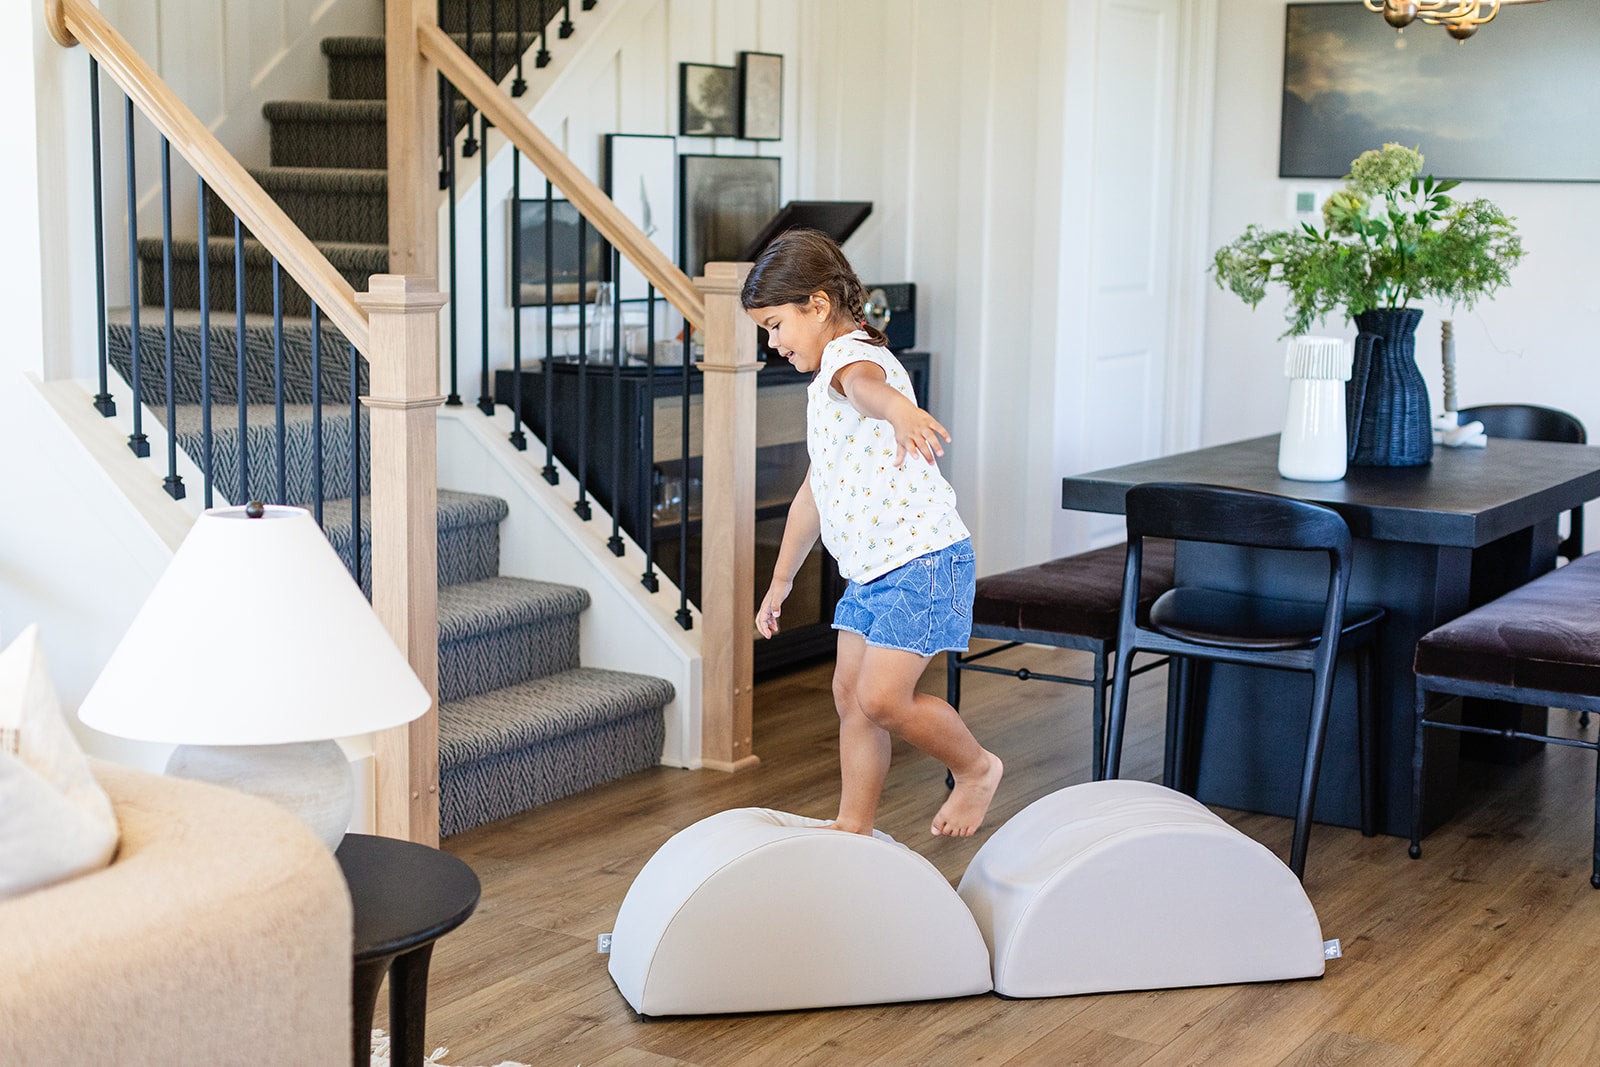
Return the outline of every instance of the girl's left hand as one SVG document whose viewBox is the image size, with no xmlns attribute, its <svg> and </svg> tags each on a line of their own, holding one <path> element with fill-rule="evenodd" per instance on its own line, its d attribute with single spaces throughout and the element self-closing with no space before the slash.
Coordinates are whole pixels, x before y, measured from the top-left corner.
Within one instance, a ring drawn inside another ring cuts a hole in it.
<svg viewBox="0 0 1600 1067">
<path fill-rule="evenodd" d="M 951 441 L 950 433 L 927 411 L 909 404 L 910 409 L 908 413 L 892 421 L 895 433 L 897 447 L 894 465 L 899 467 L 913 450 L 929 463 L 933 463 L 935 458 L 944 454 L 940 438 L 945 442 Z"/>
</svg>

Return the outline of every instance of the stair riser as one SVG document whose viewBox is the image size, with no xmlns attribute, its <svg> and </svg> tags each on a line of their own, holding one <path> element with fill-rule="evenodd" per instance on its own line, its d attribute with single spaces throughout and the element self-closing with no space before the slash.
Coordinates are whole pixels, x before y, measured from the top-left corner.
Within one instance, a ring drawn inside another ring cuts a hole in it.
<svg viewBox="0 0 1600 1067">
<path fill-rule="evenodd" d="M 315 242 L 328 241 L 388 245 L 386 193 L 361 191 L 341 192 L 267 188 L 268 193 L 306 236 Z M 233 234 L 233 215 L 220 198 L 208 190 L 208 225 L 212 236 L 232 238 Z"/>
<path fill-rule="evenodd" d="M 383 54 L 333 54 L 328 56 L 329 68 L 329 96 L 335 100 L 374 100 L 387 98 L 385 60 Z M 495 61 L 493 78 L 498 83 L 515 67 L 517 55 L 515 34 L 502 32 L 498 52 L 490 47 L 486 35 L 476 34 L 472 53 L 480 67 L 490 71 L 491 60 Z M 525 31 L 522 38 L 524 50 L 534 44 L 534 37 Z M 532 58 L 525 60 L 525 69 L 532 67 Z M 502 31 L 509 29 L 509 24 L 502 24 Z"/>
<path fill-rule="evenodd" d="M 173 300 L 175 308 L 194 309 L 199 308 L 199 279 L 198 260 L 191 255 L 175 256 L 173 263 Z M 209 262 L 210 284 L 210 306 L 213 311 L 232 313 L 234 309 L 234 264 L 231 257 L 212 255 Z M 272 280 L 271 271 L 252 264 L 246 267 L 245 300 L 247 313 L 271 315 L 273 311 Z M 142 300 L 148 306 L 165 306 L 161 250 L 151 250 L 141 247 Z M 286 272 L 281 272 L 283 314 L 292 317 L 309 317 L 312 305 L 311 300 Z M 368 280 L 375 271 L 344 268 L 340 272 L 358 292 L 366 290 Z"/>
<path fill-rule="evenodd" d="M 451 641 L 441 640 L 439 652 L 439 698 L 441 702 L 456 700 L 578 667 L 578 629 L 577 614 L 553 616 Z"/>
<path fill-rule="evenodd" d="M 517 7 L 521 7 L 523 32 L 536 32 L 541 24 L 541 10 L 550 13 L 543 18 L 555 17 L 556 21 L 550 32 L 552 41 L 556 39 L 563 5 L 562 0 L 493 0 L 492 9 L 490 0 L 442 0 L 438 9 L 439 25 L 449 33 L 466 33 L 468 10 L 470 6 L 473 32 L 478 33 L 487 32 L 492 14 L 496 28 L 506 32 L 514 31 Z M 582 0 L 573 0 L 572 7 L 575 21 L 582 12 Z"/>
<path fill-rule="evenodd" d="M 247 326 L 245 331 L 246 399 L 250 404 L 271 404 L 276 401 L 272 328 Z M 283 391 L 286 404 L 311 404 L 312 350 L 309 328 L 286 325 L 283 337 Z M 236 405 L 237 328 L 212 324 L 210 331 L 211 401 L 218 405 Z M 178 325 L 173 332 L 175 397 L 179 404 L 200 404 L 200 327 Z M 141 399 L 147 404 L 158 408 L 165 405 L 165 325 L 140 324 Z M 349 401 L 349 345 L 335 330 L 324 329 L 321 340 L 321 400 L 325 406 Z M 108 360 L 124 379 L 131 381 L 131 325 L 114 323 L 108 327 Z M 368 389 L 368 369 L 364 359 L 358 359 L 358 388 L 363 395 Z"/>
<path fill-rule="evenodd" d="M 570 795 L 620 777 L 658 765 L 664 745 L 664 721 L 660 708 L 647 713 L 562 737 L 537 747 L 492 757 L 440 772 L 441 835 L 453 834 Z"/>
<path fill-rule="evenodd" d="M 313 471 L 314 437 L 308 421 L 287 422 L 284 435 L 284 494 L 280 498 L 277 467 L 278 437 L 275 425 L 251 425 L 245 438 L 249 495 L 237 492 L 240 435 L 236 426 L 221 425 L 214 418 L 212 450 L 212 471 L 214 491 L 219 497 L 236 504 L 251 500 L 311 508 L 316 498 L 316 483 Z M 322 418 L 322 500 L 346 499 L 351 495 L 350 440 L 350 417 L 329 413 Z M 179 433 L 178 445 L 198 467 L 204 464 L 204 447 L 198 433 Z M 363 418 L 362 441 L 361 492 L 370 491 L 369 451 Z"/>
<path fill-rule="evenodd" d="M 491 523 L 473 524 L 446 530 L 441 528 L 438 535 L 439 586 L 444 587 L 488 579 L 499 574 L 500 525 L 498 521 Z"/>
<path fill-rule="evenodd" d="M 439 532 L 437 544 L 438 584 L 442 587 L 486 579 L 497 574 L 499 565 L 499 523 L 477 524 Z M 363 515 L 361 553 L 361 589 L 370 600 L 372 571 L 370 514 Z M 324 531 L 347 570 L 351 569 L 349 526 L 347 521 L 341 525 L 328 524 Z M 347 481 L 343 492 L 335 495 L 349 497 Z M 348 478 L 348 466 L 342 470 Z"/>
<path fill-rule="evenodd" d="M 382 120 L 333 123 L 276 119 L 271 122 L 270 153 L 272 166 L 302 166 L 387 169 L 386 142 L 386 126 Z"/>
</svg>

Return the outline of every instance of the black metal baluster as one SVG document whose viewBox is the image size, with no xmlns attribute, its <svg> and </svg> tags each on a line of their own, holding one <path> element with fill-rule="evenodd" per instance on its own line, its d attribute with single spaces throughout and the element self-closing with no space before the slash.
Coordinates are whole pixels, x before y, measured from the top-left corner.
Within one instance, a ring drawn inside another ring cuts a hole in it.
<svg viewBox="0 0 1600 1067">
<path fill-rule="evenodd" d="M 612 287 L 612 456 L 612 530 L 607 545 L 614 556 L 621 557 L 626 549 L 620 533 L 620 519 L 625 492 L 622 481 L 622 457 L 624 445 L 624 424 L 622 418 L 622 366 L 624 355 L 620 290 L 621 264 L 620 250 L 612 245 L 610 260 L 611 266 L 610 275 Z"/>
<path fill-rule="evenodd" d="M 692 629 L 693 618 L 689 608 L 688 584 L 690 485 L 690 380 L 692 349 L 692 325 L 686 317 L 683 322 L 680 413 L 681 423 L 680 455 L 681 459 L 681 476 L 679 518 L 679 575 L 680 605 L 675 619 L 684 630 Z"/>
<path fill-rule="evenodd" d="M 524 74 L 524 54 L 529 42 L 524 39 L 523 6 L 521 0 L 517 0 L 514 6 L 514 17 L 516 68 L 516 75 L 511 88 L 511 95 L 518 98 L 527 92 L 527 84 Z"/>
<path fill-rule="evenodd" d="M 314 302 L 311 307 L 311 406 L 313 505 L 313 513 L 316 523 L 321 527 L 323 523 L 323 461 L 321 353 L 320 307 Z"/>
<path fill-rule="evenodd" d="M 132 99 L 127 97 L 125 115 L 127 204 L 129 243 L 129 273 L 131 338 L 130 345 L 133 431 L 129 438 L 128 447 L 137 456 L 142 458 L 150 455 L 147 437 L 142 431 L 142 361 L 140 323 L 141 292 L 137 221 L 138 200 L 136 182 L 135 161 L 134 105 Z"/>
<path fill-rule="evenodd" d="M 359 387 L 359 357 L 355 346 L 352 342 L 349 346 L 350 429 L 350 469 L 352 574 L 359 588 L 362 583 L 361 548 L 361 492 L 360 449 L 361 441 Z"/>
<path fill-rule="evenodd" d="M 551 19 L 552 11 L 545 3 L 541 3 L 539 11 L 539 29 L 540 47 L 536 57 L 536 67 L 541 68 L 548 66 L 551 61 L 551 54 L 548 47 L 548 30 Z"/>
<path fill-rule="evenodd" d="M 513 322 L 512 339 L 513 380 L 512 385 L 513 429 L 509 435 L 509 441 L 518 451 L 525 451 L 527 446 L 522 417 L 522 321 L 521 280 L 519 274 L 511 277 Z M 513 144 L 512 152 L 511 243 L 511 262 L 519 272 L 522 261 L 521 237 L 520 153 Z"/>
<path fill-rule="evenodd" d="M 286 420 L 285 416 L 282 281 L 280 265 L 274 256 L 271 268 L 273 311 L 273 351 L 274 385 L 276 485 L 277 505 L 287 505 L 286 452 Z"/>
<path fill-rule="evenodd" d="M 641 524 L 646 567 L 640 583 L 651 592 L 659 591 L 659 582 L 654 570 L 653 551 L 653 533 L 655 517 L 654 412 L 655 291 L 652 283 L 647 285 L 646 366 L 646 387 L 643 392 L 639 454 L 640 479 L 644 484 L 644 518 Z"/>
<path fill-rule="evenodd" d="M 102 173 L 102 148 L 98 62 L 90 57 L 90 74 L 92 167 L 98 336 L 98 371 L 99 391 L 93 402 L 95 408 L 105 417 L 115 416 L 115 404 L 109 392 L 108 363 L 108 338 L 105 249 L 104 244 L 104 203 Z"/>
<path fill-rule="evenodd" d="M 544 308 L 545 313 L 544 408 L 543 422 L 546 446 L 546 461 L 542 473 L 547 483 L 553 486 L 559 483 L 559 474 L 554 462 L 554 425 L 553 421 L 555 361 L 553 350 L 553 185 L 547 178 L 545 185 L 544 208 L 544 273 L 545 285 Z"/>
<path fill-rule="evenodd" d="M 459 338 L 458 329 L 457 242 L 456 157 L 454 151 L 454 127 L 453 123 L 455 92 L 453 85 L 446 82 L 452 120 L 449 152 L 445 153 L 447 169 L 448 269 L 450 297 L 448 304 L 449 338 L 449 363 L 450 371 L 449 392 L 445 402 L 447 406 L 459 407 L 463 404 L 458 387 L 458 358 Z"/>
<path fill-rule="evenodd" d="M 214 502 L 213 453 L 213 437 L 211 412 L 210 317 L 209 238 L 207 211 L 207 189 L 205 179 L 197 176 L 198 225 L 200 237 L 198 248 L 198 276 L 200 315 L 200 329 L 199 348 L 203 491 L 204 507 L 211 508 Z"/>
<path fill-rule="evenodd" d="M 480 133 L 483 144 L 480 156 L 480 224 L 479 235 L 480 259 L 481 366 L 479 408 L 485 415 L 493 416 L 495 408 L 490 379 L 489 328 L 489 288 L 488 229 L 487 132 L 489 124 L 486 118 L 480 115 Z"/>
<path fill-rule="evenodd" d="M 467 136 L 463 144 L 462 153 L 463 157 L 472 157 L 479 149 L 479 143 L 474 137 L 473 121 L 476 111 L 469 98 L 467 102 L 466 121 Z M 469 0 L 464 4 L 465 30 L 465 52 L 476 62 L 474 55 L 474 32 L 473 3 Z M 489 0 L 491 4 L 498 0 Z"/>
<path fill-rule="evenodd" d="M 587 375 L 588 359 L 587 336 L 587 219 L 579 212 L 577 222 L 578 276 L 577 290 L 578 328 L 577 391 L 576 409 L 577 415 L 577 468 L 578 498 L 574 506 L 575 513 L 584 521 L 589 521 L 592 514 L 587 495 L 587 470 L 588 448 L 587 419 Z"/>
<path fill-rule="evenodd" d="M 488 72 L 491 80 L 498 86 L 500 79 L 500 74 L 498 70 L 499 50 L 499 0 L 489 0 L 488 28 L 489 32 L 490 54 L 488 66 Z"/>
<path fill-rule="evenodd" d="M 165 322 L 164 373 L 168 471 L 163 483 L 165 489 L 174 500 L 184 499 L 185 491 L 181 478 L 176 472 L 177 455 L 176 399 L 174 387 L 173 292 L 170 145 L 164 135 L 161 140 L 161 180 L 163 243 L 163 290 Z"/>
<path fill-rule="evenodd" d="M 243 226 L 236 214 L 234 220 L 234 270 L 236 329 L 236 395 L 238 443 L 236 498 L 233 502 L 238 506 L 250 502 L 248 461 L 247 354 L 245 278 L 245 267 L 243 251 Z"/>
<path fill-rule="evenodd" d="M 582 5 L 582 10 L 586 12 L 594 9 L 598 0 L 583 0 Z"/>
<path fill-rule="evenodd" d="M 574 25 L 571 18 L 571 0 L 565 0 L 563 20 L 559 29 L 559 36 L 563 39 L 569 38 L 574 33 Z"/>
<path fill-rule="evenodd" d="M 454 137 L 453 114 L 453 105 L 451 101 L 451 83 L 443 75 L 439 75 L 437 93 L 439 108 L 438 124 L 439 146 L 439 189 L 443 191 L 449 188 L 449 171 L 453 158 Z"/>
</svg>

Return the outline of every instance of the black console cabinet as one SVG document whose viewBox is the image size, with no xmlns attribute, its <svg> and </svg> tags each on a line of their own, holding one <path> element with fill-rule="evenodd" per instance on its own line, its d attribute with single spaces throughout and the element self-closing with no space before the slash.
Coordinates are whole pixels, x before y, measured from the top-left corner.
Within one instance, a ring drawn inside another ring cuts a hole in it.
<svg viewBox="0 0 1600 1067">
<path fill-rule="evenodd" d="M 609 365 L 591 363 L 581 372 L 576 360 L 556 359 L 551 382 L 555 454 L 566 468 L 578 476 L 580 417 L 589 443 L 582 460 L 584 482 L 597 507 L 615 511 L 623 529 L 642 546 L 648 522 L 651 554 L 665 579 L 679 583 L 679 547 L 686 526 L 688 536 L 687 589 L 690 600 L 698 603 L 700 587 L 701 374 L 693 369 L 689 375 L 690 411 L 687 462 L 683 445 L 683 374 L 681 366 L 625 365 L 617 375 Z M 755 598 L 749 609 L 752 628 L 759 598 L 765 595 L 779 549 L 788 508 L 809 467 L 805 443 L 805 389 L 810 380 L 780 359 L 769 362 L 757 375 L 757 422 Z M 771 641 L 756 639 L 754 665 L 757 676 L 770 676 L 832 654 L 836 643 L 831 627 L 833 609 L 845 586 L 833 561 L 819 544 L 803 564 L 783 609 L 783 630 Z M 522 421 L 543 440 L 546 384 L 542 365 L 521 373 Z M 927 406 L 929 356 L 925 352 L 896 353 L 910 375 L 919 405 Z M 510 370 L 495 375 L 495 402 L 510 406 L 517 391 Z M 620 468 L 620 495 L 614 489 L 614 465 Z M 537 456 L 538 441 L 530 441 L 530 456 Z"/>
</svg>

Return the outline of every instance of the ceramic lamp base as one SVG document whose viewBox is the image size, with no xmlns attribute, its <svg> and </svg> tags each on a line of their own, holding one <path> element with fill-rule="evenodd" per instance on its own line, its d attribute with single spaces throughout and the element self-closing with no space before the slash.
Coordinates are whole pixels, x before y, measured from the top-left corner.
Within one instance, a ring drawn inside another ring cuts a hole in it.
<svg viewBox="0 0 1600 1067">
<path fill-rule="evenodd" d="M 300 743 L 251 746 L 180 745 L 172 754 L 166 768 L 166 774 L 223 786 L 272 801 L 306 822 L 331 851 L 337 848 L 349 825 L 353 808 L 354 782 L 349 762 L 341 747 L 333 740 Z"/>
</svg>

